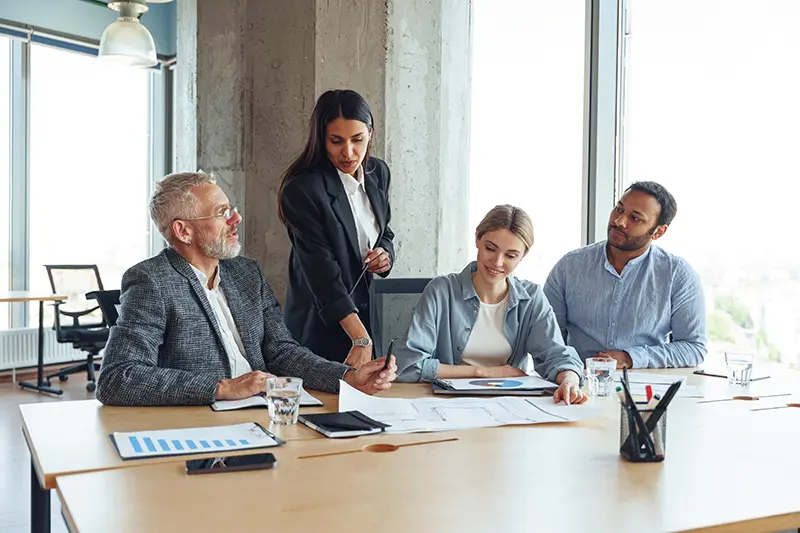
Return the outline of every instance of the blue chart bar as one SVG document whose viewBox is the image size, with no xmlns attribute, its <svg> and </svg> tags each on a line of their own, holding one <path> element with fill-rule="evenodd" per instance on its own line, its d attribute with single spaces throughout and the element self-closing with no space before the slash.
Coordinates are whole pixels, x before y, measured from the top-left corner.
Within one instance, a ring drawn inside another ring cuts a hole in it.
<svg viewBox="0 0 800 533">
<path fill-rule="evenodd" d="M 181 451 L 184 449 L 181 443 L 177 440 L 173 440 L 172 443 L 175 449 L 179 451 Z"/>
<path fill-rule="evenodd" d="M 171 451 L 168 444 L 166 440 L 162 439 L 159 439 L 158 442 L 162 449 L 162 450 L 166 452 Z"/>
<path fill-rule="evenodd" d="M 193 450 L 197 449 L 197 446 L 193 440 L 187 440 L 186 442 L 188 447 Z"/>
<path fill-rule="evenodd" d="M 236 445 L 235 441 L 228 439 L 227 438 L 226 443 L 230 446 L 236 446 Z"/>
<path fill-rule="evenodd" d="M 145 445 L 150 452 L 156 452 L 157 450 L 152 441 L 150 437 L 144 437 L 143 440 Z"/>
<path fill-rule="evenodd" d="M 247 440 L 243 439 L 242 438 L 239 442 L 243 445 L 246 445 L 250 443 Z"/>
<path fill-rule="evenodd" d="M 211 447 L 208 442 L 204 440 L 200 440 L 199 443 L 200 441 L 201 446 L 203 446 L 203 448 L 209 448 Z"/>
<path fill-rule="evenodd" d="M 221 441 L 217 440 L 214 440 L 213 443 L 216 447 L 224 447 L 224 446 Z"/>
<path fill-rule="evenodd" d="M 130 435 L 129 440 L 136 454 L 137 453 L 142 453 L 143 451 L 141 446 L 137 438 Z"/>
</svg>

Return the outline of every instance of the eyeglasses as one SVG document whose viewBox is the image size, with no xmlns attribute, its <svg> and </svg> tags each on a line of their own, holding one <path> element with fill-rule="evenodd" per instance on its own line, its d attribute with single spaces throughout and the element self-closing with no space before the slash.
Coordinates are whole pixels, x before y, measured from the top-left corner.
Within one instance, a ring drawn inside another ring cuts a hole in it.
<svg viewBox="0 0 800 533">
<path fill-rule="evenodd" d="M 219 218 L 224 218 L 226 221 L 231 219 L 234 214 L 239 214 L 238 209 L 236 206 L 226 208 L 226 209 L 220 214 L 201 217 L 181 219 L 187 221 L 193 221 L 210 219 Z"/>
</svg>

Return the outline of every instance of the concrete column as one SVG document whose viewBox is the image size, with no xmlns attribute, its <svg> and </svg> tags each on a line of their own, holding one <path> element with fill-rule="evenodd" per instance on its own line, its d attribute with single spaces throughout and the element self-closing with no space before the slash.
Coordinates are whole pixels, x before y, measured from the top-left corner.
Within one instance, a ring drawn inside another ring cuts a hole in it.
<svg viewBox="0 0 800 533">
<path fill-rule="evenodd" d="M 276 215 L 276 194 L 282 172 L 305 145 L 307 126 L 317 96 L 330 88 L 351 88 L 366 96 L 377 122 L 372 153 L 387 160 L 393 173 L 391 197 L 398 258 L 394 276 L 430 275 L 460 269 L 464 263 L 463 235 L 467 222 L 470 3 L 466 0 L 300 0 L 277 2 L 256 0 L 178 0 L 178 41 L 176 143 L 178 170 L 203 169 L 214 173 L 234 204 L 238 204 L 244 216 L 242 235 L 245 254 L 259 261 L 280 301 L 284 298 L 289 245 L 285 230 Z"/>
</svg>

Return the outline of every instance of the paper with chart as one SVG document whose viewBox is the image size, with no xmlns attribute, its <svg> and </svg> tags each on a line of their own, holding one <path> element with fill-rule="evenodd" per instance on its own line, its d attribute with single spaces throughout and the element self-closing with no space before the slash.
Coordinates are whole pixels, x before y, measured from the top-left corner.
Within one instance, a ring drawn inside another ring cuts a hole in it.
<svg viewBox="0 0 800 533">
<path fill-rule="evenodd" d="M 480 391 L 504 389 L 510 390 L 521 389 L 531 390 L 540 389 L 554 389 L 559 388 L 557 384 L 547 381 L 537 376 L 521 376 L 523 377 L 485 379 L 471 378 L 447 379 L 440 379 L 439 381 L 447 384 L 457 391 Z"/>
<path fill-rule="evenodd" d="M 366 395 L 340 380 L 339 412 L 356 410 L 371 418 L 392 425 L 384 431 L 391 433 L 399 433 L 452 430 L 518 424 L 527 424 L 576 421 L 599 414 L 599 408 L 588 404 L 567 406 L 554 403 L 551 397 L 513 397 L 451 398 L 431 397 L 412 399 L 382 398 Z"/>
<path fill-rule="evenodd" d="M 277 446 L 284 443 L 257 423 L 250 422 L 241 424 L 210 427 L 130 432 L 115 432 L 111 436 L 122 459 L 129 459 L 215 452 L 226 452 L 245 449 Z"/>
<path fill-rule="evenodd" d="M 684 376 L 665 374 L 659 374 L 636 372 L 629 372 L 628 375 L 631 395 L 646 395 L 646 385 L 651 385 L 654 394 L 663 395 L 672 383 L 678 381 L 683 382 L 681 386 L 676 393 L 676 397 L 702 397 L 704 396 L 700 390 L 696 385 L 686 385 Z M 622 377 L 622 372 L 617 372 L 614 379 L 615 382 L 620 382 Z"/>
</svg>

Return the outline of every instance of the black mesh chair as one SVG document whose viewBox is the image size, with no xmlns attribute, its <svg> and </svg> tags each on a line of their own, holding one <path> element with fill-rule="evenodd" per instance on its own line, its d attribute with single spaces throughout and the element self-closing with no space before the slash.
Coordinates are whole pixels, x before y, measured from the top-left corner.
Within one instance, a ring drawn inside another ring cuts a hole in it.
<svg viewBox="0 0 800 533">
<path fill-rule="evenodd" d="M 47 376 L 48 380 L 57 376 L 60 381 L 67 381 L 70 374 L 86 371 L 87 375 L 86 389 L 91 392 L 95 390 L 95 371 L 100 369 L 100 364 L 93 362 L 104 347 L 108 337 L 109 329 L 99 306 L 94 305 L 86 299 L 85 294 L 93 290 L 104 290 L 97 265 L 45 265 L 53 293 L 68 294 L 68 301 L 55 304 L 54 325 L 57 341 L 61 343 L 71 343 L 73 347 L 86 353 L 86 361 L 60 370 Z"/>
<path fill-rule="evenodd" d="M 383 357 L 390 341 L 395 338 L 396 345 L 405 342 L 408 327 L 421 294 L 430 281 L 430 278 L 398 278 L 390 279 L 374 278 L 370 286 L 370 317 L 371 331 L 373 338 L 373 353 L 376 358 Z"/>
</svg>

